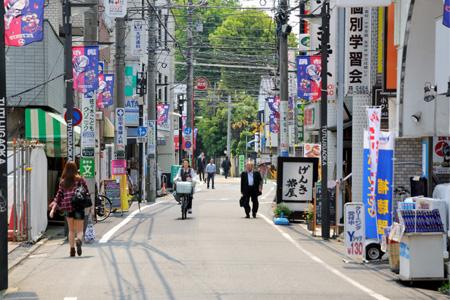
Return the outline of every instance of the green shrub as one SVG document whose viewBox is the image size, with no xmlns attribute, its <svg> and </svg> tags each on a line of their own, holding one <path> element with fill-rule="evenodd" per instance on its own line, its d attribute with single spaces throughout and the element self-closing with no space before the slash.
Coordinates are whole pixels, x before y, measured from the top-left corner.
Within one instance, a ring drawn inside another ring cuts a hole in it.
<svg viewBox="0 0 450 300">
<path fill-rule="evenodd" d="M 276 217 L 280 217 L 282 212 L 287 219 L 288 219 L 292 212 L 289 208 L 285 203 L 278 203 L 274 210 L 274 216 Z"/>
</svg>

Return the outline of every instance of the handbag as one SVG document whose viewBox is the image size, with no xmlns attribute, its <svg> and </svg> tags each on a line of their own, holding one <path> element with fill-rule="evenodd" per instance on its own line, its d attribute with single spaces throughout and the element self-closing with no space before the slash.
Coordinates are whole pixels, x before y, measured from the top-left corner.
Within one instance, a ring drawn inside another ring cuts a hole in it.
<svg viewBox="0 0 450 300">
<path fill-rule="evenodd" d="M 76 210 L 81 210 L 92 206 L 92 200 L 90 196 L 84 188 L 82 184 L 79 181 L 78 187 L 77 187 L 71 200 L 72 207 Z"/>
<path fill-rule="evenodd" d="M 92 217 L 90 216 L 89 215 L 88 222 L 85 233 L 85 242 L 90 243 L 95 241 L 96 235 L 95 229 L 92 221 Z"/>
</svg>

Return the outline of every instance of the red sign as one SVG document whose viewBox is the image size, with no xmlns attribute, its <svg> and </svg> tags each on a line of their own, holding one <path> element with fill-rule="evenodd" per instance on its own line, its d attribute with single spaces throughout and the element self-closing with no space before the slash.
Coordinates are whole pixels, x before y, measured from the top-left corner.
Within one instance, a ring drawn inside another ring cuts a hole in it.
<svg viewBox="0 0 450 300">
<path fill-rule="evenodd" d="M 112 160 L 111 163 L 111 171 L 112 175 L 126 175 L 127 173 L 127 161 L 125 160 Z"/>
<path fill-rule="evenodd" d="M 82 112 L 77 108 L 73 108 L 72 119 L 72 125 L 74 126 L 78 126 L 82 121 Z M 64 115 L 64 118 L 67 124 L 67 110 Z"/>
<path fill-rule="evenodd" d="M 208 89 L 209 83 L 206 77 L 200 77 L 196 79 L 196 83 L 195 86 L 197 90 L 204 91 Z"/>
</svg>

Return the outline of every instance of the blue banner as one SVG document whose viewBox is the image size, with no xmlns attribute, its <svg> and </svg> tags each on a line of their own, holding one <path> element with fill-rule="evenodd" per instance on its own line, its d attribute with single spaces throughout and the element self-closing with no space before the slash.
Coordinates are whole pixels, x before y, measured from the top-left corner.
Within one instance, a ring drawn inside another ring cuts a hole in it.
<svg viewBox="0 0 450 300">
<path fill-rule="evenodd" d="M 114 84 L 114 75 L 112 74 L 99 74 L 99 87 L 97 93 L 97 108 L 105 108 L 110 106 L 113 104 Z"/>
<path fill-rule="evenodd" d="M 297 70 L 297 96 L 309 102 L 319 100 L 321 96 L 321 56 L 317 55 L 315 56 L 298 56 L 296 60 Z"/>
<path fill-rule="evenodd" d="M 443 25 L 450 28 L 450 0 L 445 0 L 443 12 Z"/>
<path fill-rule="evenodd" d="M 5 0 L 4 3 L 5 13 L 4 17 L 5 25 L 5 42 L 6 46 L 18 46 L 16 47 L 24 46 L 33 42 L 42 41 L 43 37 L 44 6 L 44 0 Z"/>
<path fill-rule="evenodd" d="M 268 97 L 267 100 L 270 112 L 269 117 L 269 129 L 271 133 L 279 133 L 279 132 L 280 126 L 279 128 L 280 115 L 279 111 L 280 99 L 279 97 Z"/>
<path fill-rule="evenodd" d="M 381 239 L 385 227 L 391 226 L 392 222 L 393 200 L 393 167 L 394 143 L 393 138 L 390 132 L 380 132 L 380 138 L 379 159 L 378 164 L 377 181 L 375 199 L 376 203 L 369 203 L 370 191 L 370 171 L 368 139 L 367 131 L 365 134 L 365 142 L 363 156 L 363 193 L 362 198 L 365 211 L 365 225 L 366 239 Z"/>
<path fill-rule="evenodd" d="M 72 48 L 73 77 L 73 87 L 75 91 L 82 93 L 87 97 L 93 97 L 97 91 L 99 84 L 99 46 L 77 46 Z"/>
</svg>

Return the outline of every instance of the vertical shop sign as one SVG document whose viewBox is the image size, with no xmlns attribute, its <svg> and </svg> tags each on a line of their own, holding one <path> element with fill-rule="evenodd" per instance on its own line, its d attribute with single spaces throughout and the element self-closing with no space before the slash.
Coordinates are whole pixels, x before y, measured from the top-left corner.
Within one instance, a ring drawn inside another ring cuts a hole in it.
<svg viewBox="0 0 450 300">
<path fill-rule="evenodd" d="M 318 56 L 298 56 L 296 60 L 297 68 L 297 97 L 303 99 L 309 102 L 319 100 L 321 96 L 321 56 L 317 55 Z"/>
<path fill-rule="evenodd" d="M 244 172 L 245 168 L 245 155 L 239 155 L 239 173 L 240 173 Z"/>
<path fill-rule="evenodd" d="M 4 0 L 5 14 L 4 18 L 5 22 L 5 46 L 15 46 L 17 47 L 24 46 L 33 42 L 42 41 L 43 37 L 44 11 L 44 0 Z"/>
<path fill-rule="evenodd" d="M 91 157 L 82 157 L 80 160 L 80 173 L 83 177 L 88 179 L 91 178 L 95 178 L 95 158 Z"/>
<path fill-rule="evenodd" d="M 296 145 L 297 144 L 302 144 L 304 141 L 304 107 L 303 103 L 299 101 L 296 105 L 296 127 L 297 135 L 296 133 L 297 139 Z"/>
<path fill-rule="evenodd" d="M 153 120 L 148 120 L 148 147 L 148 154 L 152 154 L 152 155 L 156 154 L 156 122 Z"/>
<path fill-rule="evenodd" d="M 118 157 L 121 157 L 125 155 L 124 150 L 125 152 L 125 147 L 127 139 L 126 135 L 125 124 L 124 120 L 125 112 L 124 108 L 116 108 L 115 122 L 116 132 L 115 136 L 116 140 L 116 152 L 118 153 Z"/>
<path fill-rule="evenodd" d="M 354 95 L 369 94 L 370 74 L 370 46 L 371 38 L 370 34 L 371 30 L 371 12 L 370 8 L 356 7 L 346 9 L 346 28 L 348 28 L 348 33 L 346 36 L 346 73 L 346 90 L 348 95 Z"/>
<path fill-rule="evenodd" d="M 94 97 L 93 93 L 97 92 L 99 79 L 98 77 L 99 67 L 98 63 L 99 59 L 99 50 L 98 46 L 77 46 L 72 48 L 73 77 L 73 86 L 74 90 L 78 92 L 83 94 L 88 97 Z"/>
<path fill-rule="evenodd" d="M 365 240 L 364 223 L 364 207 L 362 203 L 345 203 L 344 222 L 344 235 L 346 254 L 347 256 L 361 260 L 364 258 L 364 244 Z"/>
<path fill-rule="evenodd" d="M 94 148 L 95 150 L 95 99 L 93 98 L 83 97 L 82 104 L 82 111 L 83 117 L 81 125 L 81 155 L 85 157 L 93 157 L 95 153 Z"/>
<path fill-rule="evenodd" d="M 145 24 L 143 20 L 133 20 L 131 24 L 131 52 L 132 56 L 136 56 L 138 57 L 143 53 L 146 44 L 144 38 L 145 37 L 144 30 L 144 24 Z"/>
</svg>

